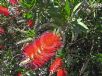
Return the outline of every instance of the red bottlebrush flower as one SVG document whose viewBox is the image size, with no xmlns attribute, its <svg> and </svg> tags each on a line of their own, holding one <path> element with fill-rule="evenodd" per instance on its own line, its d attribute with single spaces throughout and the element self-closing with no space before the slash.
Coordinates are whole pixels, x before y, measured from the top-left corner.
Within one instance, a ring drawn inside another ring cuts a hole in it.
<svg viewBox="0 0 102 76">
<path fill-rule="evenodd" d="M 26 60 L 30 63 L 28 63 L 28 66 L 36 68 L 38 68 L 42 66 L 52 58 L 55 54 L 55 50 L 57 50 L 58 49 L 58 47 L 59 49 L 62 44 L 60 39 L 61 38 L 51 32 L 47 32 L 45 33 L 44 33 L 37 39 L 32 43 L 31 43 L 24 47 L 23 52 L 24 55 L 29 58 L 28 60 Z M 48 39 L 48 43 L 47 40 L 44 42 L 45 41 L 42 41 L 46 39 Z M 30 60 L 31 62 L 29 62 L 29 59 L 30 59 L 32 60 Z M 50 42 L 53 41 L 55 42 Z M 45 39 L 44 38 L 45 36 Z"/>
<path fill-rule="evenodd" d="M 59 69 L 57 73 L 57 76 L 68 76 L 66 69 Z"/>
<path fill-rule="evenodd" d="M 35 55 L 39 52 L 40 48 L 40 43 L 38 38 L 37 40 L 34 41 L 36 42 L 31 43 L 24 47 L 23 52 L 24 55 L 32 59 L 33 59 Z"/>
<path fill-rule="evenodd" d="M 4 27 L 0 27 L 0 34 L 4 34 L 5 32 L 6 31 L 2 28 Z"/>
<path fill-rule="evenodd" d="M 1 6 L 0 7 L 0 14 L 2 14 L 6 16 L 9 16 L 10 14 L 8 8 Z"/>
<path fill-rule="evenodd" d="M 55 60 L 51 65 L 49 70 L 51 74 L 52 74 L 58 70 L 58 69 L 62 67 L 63 63 L 61 58 L 56 58 Z"/>
<path fill-rule="evenodd" d="M 60 46 L 61 48 L 62 42 L 61 41 L 61 37 L 60 37 L 57 35 L 53 33 L 47 32 L 45 33 L 40 37 L 41 43 L 42 46 L 41 46 L 45 52 L 50 53 L 51 52 L 55 52 Z"/>
<path fill-rule="evenodd" d="M 22 76 L 21 72 L 19 72 L 18 71 L 17 76 Z"/>
<path fill-rule="evenodd" d="M 55 53 L 50 54 L 52 53 L 49 54 L 43 53 L 41 55 L 37 55 L 37 57 L 36 57 L 28 64 L 28 68 L 36 69 L 41 67 L 51 59 L 55 54 Z"/>
<path fill-rule="evenodd" d="M 41 37 L 40 37 L 37 39 L 32 43 L 26 46 L 23 50 L 23 54 L 25 54 L 25 55 L 30 57 L 31 58 L 38 53 L 42 51 L 46 52 L 47 53 L 51 53 L 55 52 L 59 47 L 60 49 L 60 47 L 62 44 L 60 39 L 61 38 L 56 35 L 50 32 L 47 32 L 43 34 L 42 33 Z M 45 39 L 44 40 L 44 38 L 45 38 Z"/>
<path fill-rule="evenodd" d="M 27 21 L 27 24 L 30 28 L 33 27 L 34 23 L 35 22 L 31 19 Z"/>
<path fill-rule="evenodd" d="M 18 2 L 18 0 L 9 0 L 9 2 L 13 5 L 17 4 Z"/>
</svg>

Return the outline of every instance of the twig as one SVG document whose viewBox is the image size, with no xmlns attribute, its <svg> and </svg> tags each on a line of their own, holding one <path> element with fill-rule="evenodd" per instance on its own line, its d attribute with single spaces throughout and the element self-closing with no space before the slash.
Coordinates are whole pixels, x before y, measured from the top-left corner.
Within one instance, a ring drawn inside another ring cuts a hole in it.
<svg viewBox="0 0 102 76">
<path fill-rule="evenodd" d="M 30 41 L 34 40 L 32 38 L 28 38 L 24 40 L 22 40 L 16 43 L 16 45 L 23 43 L 25 43 L 29 41 Z"/>
<path fill-rule="evenodd" d="M 84 72 L 88 65 L 90 59 L 88 59 L 83 65 L 79 73 L 79 76 L 81 76 Z"/>
<path fill-rule="evenodd" d="M 13 27 L 14 30 L 17 31 L 24 33 L 25 33 L 27 32 L 18 28 Z"/>
</svg>

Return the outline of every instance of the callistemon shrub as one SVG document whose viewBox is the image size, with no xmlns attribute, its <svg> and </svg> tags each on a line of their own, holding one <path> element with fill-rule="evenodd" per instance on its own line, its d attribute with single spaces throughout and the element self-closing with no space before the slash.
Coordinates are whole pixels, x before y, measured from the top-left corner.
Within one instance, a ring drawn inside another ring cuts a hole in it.
<svg viewBox="0 0 102 76">
<path fill-rule="evenodd" d="M 21 61 L 20 66 L 24 66 L 28 68 L 36 69 L 44 66 L 44 64 L 45 64 L 55 55 L 57 50 L 63 45 L 61 39 L 61 37 L 56 34 L 55 34 L 52 32 L 47 32 L 43 33 L 40 37 L 36 39 L 31 43 L 30 43 L 24 47 L 22 52 L 25 57 L 24 60 Z"/>
</svg>

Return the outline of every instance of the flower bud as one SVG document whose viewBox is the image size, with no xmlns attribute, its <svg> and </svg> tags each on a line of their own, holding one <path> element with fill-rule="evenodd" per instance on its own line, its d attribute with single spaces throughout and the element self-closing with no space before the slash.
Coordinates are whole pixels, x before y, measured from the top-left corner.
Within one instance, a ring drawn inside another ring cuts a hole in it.
<svg viewBox="0 0 102 76">
<path fill-rule="evenodd" d="M 9 10 L 8 8 L 1 6 L 0 7 L 0 14 L 2 14 L 6 16 L 9 16 L 10 15 Z"/>
<path fill-rule="evenodd" d="M 28 20 L 27 21 L 27 26 L 31 28 L 32 26 L 33 28 L 34 22 L 32 19 L 30 19 Z"/>
<path fill-rule="evenodd" d="M 17 76 L 22 76 L 21 72 L 19 72 L 18 71 Z"/>
<path fill-rule="evenodd" d="M 16 5 L 18 2 L 18 0 L 8 0 L 12 5 Z"/>
<path fill-rule="evenodd" d="M 63 62 L 62 63 L 62 58 L 56 58 L 52 64 L 51 65 L 49 70 L 52 75 L 55 71 L 56 73 L 58 69 L 61 68 L 62 68 Z"/>
<path fill-rule="evenodd" d="M 0 35 L 5 33 L 5 31 L 3 27 L 0 27 Z"/>
<path fill-rule="evenodd" d="M 66 69 L 59 69 L 57 73 L 57 76 L 68 76 Z"/>
</svg>

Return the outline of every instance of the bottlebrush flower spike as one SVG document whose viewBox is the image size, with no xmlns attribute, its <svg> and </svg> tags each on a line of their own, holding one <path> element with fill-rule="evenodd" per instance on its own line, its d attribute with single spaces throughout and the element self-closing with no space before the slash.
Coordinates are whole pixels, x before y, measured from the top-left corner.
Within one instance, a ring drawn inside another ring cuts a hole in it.
<svg viewBox="0 0 102 76">
<path fill-rule="evenodd" d="M 50 53 L 47 54 L 45 53 L 46 54 L 43 53 L 42 54 L 36 57 L 29 63 L 28 63 L 26 67 L 28 68 L 35 69 L 40 68 L 52 58 L 55 54 L 55 53 L 50 54 L 52 53 L 48 54 Z"/>
<path fill-rule="evenodd" d="M 59 69 L 57 73 L 57 76 L 68 76 L 66 69 Z"/>
<path fill-rule="evenodd" d="M 37 68 L 41 67 L 47 62 L 54 56 L 57 49 L 61 47 L 62 43 L 60 37 L 55 34 L 51 32 L 46 32 L 44 33 L 37 39 L 33 42 L 24 47 L 23 52 L 23 53 L 27 58 L 27 60 L 28 58 L 27 63 L 24 64 L 27 64 L 28 67 L 32 67 Z M 24 62 L 23 60 L 20 64 L 21 66 L 23 61 Z M 46 39 L 49 39 L 45 41 L 42 41 Z"/>
<path fill-rule="evenodd" d="M 23 52 L 23 54 L 31 59 L 35 58 L 33 57 L 36 56 L 36 54 L 40 53 L 40 49 L 41 51 L 40 47 L 41 47 L 39 39 L 36 39 L 35 41 L 31 43 L 24 47 Z"/>
<path fill-rule="evenodd" d="M 2 27 L 0 27 L 0 34 L 4 34 L 5 32 L 4 28 Z"/>
<path fill-rule="evenodd" d="M 9 10 L 8 8 L 1 6 L 0 7 L 0 14 L 2 14 L 6 16 L 9 16 L 10 15 Z"/>
<path fill-rule="evenodd" d="M 60 37 L 55 34 L 48 32 L 44 33 L 40 38 L 41 42 L 40 40 L 42 46 L 41 46 L 45 52 L 49 53 L 57 51 L 57 49 L 61 47 L 62 43 L 61 42 L 61 37 Z"/>
<path fill-rule="evenodd" d="M 55 60 L 51 65 L 49 70 L 51 75 L 52 74 L 55 72 L 58 72 L 56 71 L 60 68 L 62 68 L 63 63 L 61 58 L 56 58 Z"/>
</svg>

